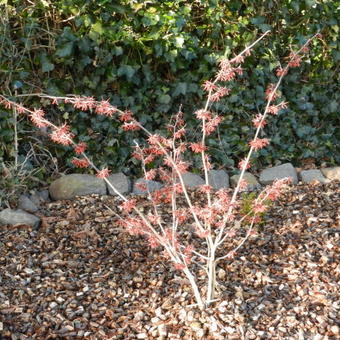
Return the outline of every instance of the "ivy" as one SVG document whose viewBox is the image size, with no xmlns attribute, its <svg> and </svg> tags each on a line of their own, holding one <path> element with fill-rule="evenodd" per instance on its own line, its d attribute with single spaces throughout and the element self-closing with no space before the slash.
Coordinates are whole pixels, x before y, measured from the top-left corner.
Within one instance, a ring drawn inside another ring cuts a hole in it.
<svg viewBox="0 0 340 340">
<path fill-rule="evenodd" d="M 263 131 L 273 143 L 266 149 L 257 154 L 255 164 L 260 167 L 280 161 L 290 161 L 297 165 L 305 158 L 314 158 L 316 163 L 339 163 L 338 143 L 339 139 L 337 110 L 339 101 L 338 78 L 339 45 L 338 40 L 339 25 L 335 2 L 323 0 L 248 1 L 244 0 L 219 1 L 149 0 L 96 1 L 64 0 L 27 2 L 22 0 L 0 1 L 0 9 L 4 14 L 0 19 L 0 93 L 9 96 L 39 92 L 55 95 L 78 94 L 108 99 L 115 105 L 133 110 L 149 130 L 162 132 L 171 115 L 182 106 L 192 138 L 198 133 L 193 113 L 204 100 L 200 84 L 212 76 L 219 58 L 225 54 L 229 56 L 251 42 L 262 32 L 270 29 L 272 33 L 268 39 L 257 46 L 244 65 L 245 72 L 238 83 L 231 87 L 231 95 L 214 108 L 225 117 L 217 135 L 208 139 L 214 163 L 232 170 L 243 156 L 253 132 L 251 125 L 251 118 L 263 109 L 265 88 L 274 78 L 273 72 L 289 51 L 289 47 L 302 44 L 313 34 L 320 30 L 322 39 L 314 42 L 303 66 L 290 72 L 283 82 L 281 89 L 284 100 L 289 101 L 289 108 L 273 118 Z M 60 122 L 64 119 L 73 126 L 74 132 L 87 142 L 96 162 L 107 164 L 114 170 L 136 171 L 127 151 L 137 137 L 123 132 L 118 124 L 65 107 L 66 112 L 37 101 L 36 97 L 23 97 L 25 104 L 32 107 L 44 106 L 53 121 Z M 8 162 L 12 157 L 14 132 L 10 113 L 1 107 L 0 124 L 2 138 L 0 158 Z M 18 127 L 20 152 L 24 154 L 34 132 L 26 120 L 21 119 Z M 61 170 L 69 165 L 69 150 L 47 144 L 51 153 L 57 153 Z"/>
</svg>

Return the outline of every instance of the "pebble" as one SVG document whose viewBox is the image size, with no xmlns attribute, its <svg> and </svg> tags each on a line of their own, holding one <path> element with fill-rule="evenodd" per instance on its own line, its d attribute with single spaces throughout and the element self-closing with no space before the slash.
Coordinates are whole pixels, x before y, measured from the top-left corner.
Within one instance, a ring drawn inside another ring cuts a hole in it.
<svg viewBox="0 0 340 340">
<path fill-rule="evenodd" d="M 167 330 L 167 326 L 164 324 L 162 324 L 158 326 L 158 333 L 160 338 L 162 339 L 166 339 L 168 333 Z"/>
<path fill-rule="evenodd" d="M 157 317 L 153 317 L 152 319 L 151 317 L 151 322 L 154 324 L 159 322 L 161 320 Z"/>
<path fill-rule="evenodd" d="M 136 321 L 140 321 L 143 320 L 143 319 L 145 315 L 145 313 L 141 311 L 140 311 L 136 313 L 134 318 L 135 318 Z"/>
<path fill-rule="evenodd" d="M 56 298 L 56 301 L 60 304 L 64 302 L 66 300 L 64 299 L 63 298 L 59 296 L 59 297 Z"/>
<path fill-rule="evenodd" d="M 334 335 L 338 335 L 340 334 L 340 330 L 339 327 L 340 326 L 334 325 L 330 328 L 330 330 L 333 334 Z"/>
<path fill-rule="evenodd" d="M 53 301 L 53 302 L 50 303 L 49 306 L 52 310 L 53 309 L 57 307 L 58 305 L 58 303 L 57 303 Z"/>
<path fill-rule="evenodd" d="M 202 324 L 200 322 L 194 321 L 196 322 L 192 322 L 190 325 L 190 326 L 194 331 L 198 331 L 198 330 L 202 329 Z"/>
</svg>

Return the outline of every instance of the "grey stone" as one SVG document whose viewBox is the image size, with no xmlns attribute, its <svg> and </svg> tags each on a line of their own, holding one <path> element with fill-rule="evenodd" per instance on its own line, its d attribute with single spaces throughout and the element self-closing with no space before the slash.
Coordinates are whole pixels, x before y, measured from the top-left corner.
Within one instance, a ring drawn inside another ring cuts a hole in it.
<svg viewBox="0 0 340 340">
<path fill-rule="evenodd" d="M 9 208 L 6 209 L 1 211 L 0 214 L 0 224 L 5 225 L 10 225 L 14 226 L 19 225 L 28 225 L 33 227 L 34 228 L 38 228 L 40 224 L 40 218 L 36 216 L 24 211 L 20 209 L 14 210 L 13 210 Z"/>
<path fill-rule="evenodd" d="M 115 173 L 117 174 L 112 174 L 108 177 L 108 181 L 122 194 L 131 192 L 131 182 L 129 178 L 122 173 Z M 110 195 L 116 195 L 116 194 L 112 188 L 106 183 L 108 191 Z"/>
<path fill-rule="evenodd" d="M 218 190 L 222 188 L 229 188 L 229 177 L 225 170 L 211 170 L 208 172 L 208 176 L 209 184 L 216 190 Z"/>
<path fill-rule="evenodd" d="M 323 176 L 321 171 L 316 169 L 312 169 L 310 170 L 302 170 L 300 173 L 300 177 L 302 182 L 307 183 L 309 183 L 315 180 L 319 181 L 321 183 L 326 183 L 330 181 L 331 180 L 328 180 Z"/>
<path fill-rule="evenodd" d="M 34 213 L 34 212 L 38 211 L 38 207 L 30 198 L 25 195 L 21 195 L 19 198 L 18 203 L 18 208 L 24 210 L 28 212 Z"/>
<path fill-rule="evenodd" d="M 132 194 L 142 195 L 147 193 L 148 191 L 151 192 L 158 190 L 162 188 L 162 184 L 158 182 L 150 180 L 146 180 L 143 178 L 139 178 L 141 179 L 136 180 L 133 186 Z M 147 190 L 142 190 L 137 186 L 141 184 L 145 184 Z"/>
<path fill-rule="evenodd" d="M 37 192 L 31 195 L 34 196 L 35 196 L 39 198 L 40 202 L 48 202 L 50 201 L 49 196 L 49 191 L 47 190 L 42 190 Z M 29 198 L 32 200 L 32 197 Z"/>
<path fill-rule="evenodd" d="M 324 176 L 330 180 L 340 180 L 340 166 L 338 166 L 334 167 L 322 168 L 321 171 Z"/>
<path fill-rule="evenodd" d="M 106 184 L 103 179 L 98 178 L 92 175 L 84 174 L 69 174 L 71 175 L 66 175 L 52 182 L 49 188 L 49 192 L 52 199 L 55 200 L 72 199 L 77 196 L 81 196 L 85 195 L 94 194 L 106 195 L 107 191 L 106 188 Z"/>
<path fill-rule="evenodd" d="M 260 178 L 259 180 L 261 184 L 266 185 L 271 184 L 274 180 L 289 177 L 292 179 L 292 184 L 296 184 L 298 183 L 298 179 L 296 170 L 291 163 L 286 163 L 281 165 L 270 168 L 264 169 L 260 174 Z"/>
<path fill-rule="evenodd" d="M 187 187 L 192 188 L 205 184 L 205 182 L 199 175 L 188 172 L 186 172 L 182 174 L 182 176 L 184 183 Z"/>
<path fill-rule="evenodd" d="M 246 188 L 240 191 L 252 191 L 258 189 L 262 188 L 261 187 L 260 183 L 259 183 L 254 175 L 248 172 L 245 172 L 243 178 L 247 183 L 248 184 Z M 231 185 L 233 188 L 236 187 L 240 177 L 240 174 L 239 174 L 231 177 L 230 180 Z"/>
<path fill-rule="evenodd" d="M 28 196 L 31 201 L 38 207 L 39 207 L 42 202 L 48 202 L 50 201 L 49 197 L 49 193 L 48 190 L 43 190 L 39 191 L 34 191 Z"/>
</svg>

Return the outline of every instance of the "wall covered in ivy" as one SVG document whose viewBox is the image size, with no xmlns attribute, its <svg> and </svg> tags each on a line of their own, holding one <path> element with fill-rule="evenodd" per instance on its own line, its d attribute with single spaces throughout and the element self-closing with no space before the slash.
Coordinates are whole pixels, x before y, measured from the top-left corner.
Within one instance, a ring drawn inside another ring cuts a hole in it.
<svg viewBox="0 0 340 340">
<path fill-rule="evenodd" d="M 183 1 L 143 0 L 38 0 L 33 2 L 20 0 L 0 0 L 0 93 L 31 107 L 43 107 L 54 122 L 66 122 L 73 126 L 73 131 L 88 143 L 90 152 L 96 162 L 127 173 L 138 173 L 129 156 L 133 139 L 143 136 L 123 132 L 115 121 L 65 106 L 57 107 L 28 94 L 44 93 L 54 95 L 76 94 L 108 99 L 122 109 L 130 108 L 150 131 L 162 131 L 172 114 L 182 105 L 192 139 L 199 133 L 193 113 L 204 101 L 201 83 L 213 76 L 219 57 L 239 51 L 265 31 L 271 30 L 271 34 L 255 47 L 254 52 L 244 63 L 245 73 L 232 86 L 231 94 L 215 107 L 225 118 L 217 133 L 208 140 L 215 165 L 232 170 L 244 155 L 253 134 L 251 118 L 263 110 L 265 87 L 276 79 L 274 71 L 289 53 L 290 48 L 300 45 L 319 30 L 323 38 L 314 41 L 302 67 L 291 70 L 281 86 L 282 98 L 289 103 L 289 108 L 272 118 L 264 130 L 265 136 L 271 139 L 271 144 L 256 155 L 255 165 L 259 167 L 280 162 L 290 161 L 299 166 L 304 159 L 313 159 L 318 164 L 324 162 L 331 164 L 339 163 L 340 159 L 337 149 L 339 142 L 338 87 L 339 43 L 337 39 L 339 27 L 336 2 L 324 0 L 259 0 L 255 1 L 235 0 Z M 13 154 L 14 125 L 17 125 L 21 158 L 32 148 L 36 155 L 47 153 L 56 155 L 59 168 L 63 170 L 70 166 L 71 150 L 53 145 L 42 133 L 35 130 L 23 116 L 15 123 L 13 113 L 0 107 L 0 158 L 4 161 L 11 161 Z M 40 162 L 38 157 L 27 162 L 33 166 Z"/>
</svg>

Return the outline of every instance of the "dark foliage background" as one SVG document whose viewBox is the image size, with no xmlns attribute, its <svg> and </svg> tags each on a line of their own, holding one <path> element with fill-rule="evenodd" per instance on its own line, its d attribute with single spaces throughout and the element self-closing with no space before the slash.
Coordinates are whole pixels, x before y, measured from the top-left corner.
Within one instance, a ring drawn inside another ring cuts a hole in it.
<svg viewBox="0 0 340 340">
<path fill-rule="evenodd" d="M 340 55 L 338 37 L 339 25 L 336 1 L 316 0 L 249 1 L 241 0 L 220 1 L 100 0 L 38 0 L 33 2 L 20 0 L 0 0 L 0 93 L 31 107 L 44 107 L 53 122 L 68 122 L 80 139 L 88 143 L 90 152 L 97 164 L 106 164 L 114 171 L 122 170 L 129 174 L 137 174 L 139 169 L 130 158 L 130 147 L 139 135 L 123 132 L 116 121 L 61 106 L 57 109 L 35 96 L 17 96 L 42 92 L 53 95 L 79 94 L 107 99 L 122 109 L 130 108 L 149 130 L 162 132 L 171 115 L 183 104 L 191 137 L 195 138 L 200 134 L 192 114 L 203 103 L 204 97 L 200 84 L 213 76 L 219 56 L 239 51 L 268 29 L 273 32 L 259 44 L 244 64 L 245 74 L 232 87 L 232 93 L 215 107 L 224 114 L 224 120 L 217 133 L 208 140 L 215 165 L 233 171 L 247 149 L 247 144 L 253 134 L 251 118 L 263 109 L 265 87 L 275 80 L 274 70 L 289 52 L 291 46 L 299 46 L 319 30 L 323 38 L 314 42 L 302 67 L 290 71 L 281 88 L 284 100 L 289 101 L 289 108 L 272 118 L 263 133 L 272 140 L 270 146 L 256 155 L 255 163 L 258 168 L 271 164 L 288 161 L 298 166 L 304 159 L 314 159 L 316 163 L 339 164 L 339 159 L 338 70 Z M 16 124 L 13 113 L 0 107 L 0 160 L 7 162 L 14 158 L 14 124 L 18 125 L 19 159 L 24 159 L 29 151 L 34 155 L 25 164 L 29 167 L 41 167 L 41 177 L 49 175 L 55 165 L 61 172 L 70 167 L 71 151 L 52 144 L 23 117 L 19 117 Z M 194 169 L 198 165 L 192 160 Z"/>
</svg>

